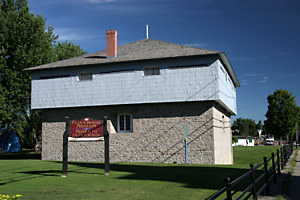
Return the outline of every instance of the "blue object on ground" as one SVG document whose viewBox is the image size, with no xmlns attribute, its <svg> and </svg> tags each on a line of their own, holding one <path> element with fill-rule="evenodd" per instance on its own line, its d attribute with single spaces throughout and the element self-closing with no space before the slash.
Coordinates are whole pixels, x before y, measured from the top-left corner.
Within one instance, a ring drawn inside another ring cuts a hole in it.
<svg viewBox="0 0 300 200">
<path fill-rule="evenodd" d="M 18 133 L 17 133 L 13 131 L 4 131 L 0 137 L 0 145 L 1 151 L 14 152 L 18 152 L 22 151 L 22 145 L 21 140 Z"/>
</svg>

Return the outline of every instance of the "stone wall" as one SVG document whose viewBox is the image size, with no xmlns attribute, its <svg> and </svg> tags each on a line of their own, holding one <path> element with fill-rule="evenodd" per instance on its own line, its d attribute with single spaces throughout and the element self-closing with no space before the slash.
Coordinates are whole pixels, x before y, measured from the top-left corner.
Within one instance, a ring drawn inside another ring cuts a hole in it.
<svg viewBox="0 0 300 200">
<path fill-rule="evenodd" d="M 183 127 L 187 123 L 189 137 L 188 138 L 188 163 L 215 164 L 214 129 L 214 109 L 219 105 L 211 101 L 205 102 L 165 103 L 155 104 L 148 104 L 126 105 L 78 108 L 48 109 L 43 110 L 43 146 L 42 159 L 49 160 L 62 160 L 62 137 L 65 130 L 65 121 L 64 117 L 68 116 L 72 119 L 80 119 L 85 117 L 89 117 L 95 119 L 103 119 L 104 115 L 108 117 L 117 131 L 117 115 L 124 112 L 131 113 L 133 118 L 133 133 L 110 133 L 110 162 L 134 162 L 185 163 L 185 152 Z M 85 142 L 69 142 L 69 160 L 74 161 L 93 161 L 104 162 L 104 141 L 87 141 Z"/>
<path fill-rule="evenodd" d="M 226 114 L 225 110 L 220 107 L 215 107 L 213 108 L 214 116 L 214 138 L 215 164 L 233 164 L 233 156 L 232 141 L 231 122 L 230 115 Z"/>
</svg>

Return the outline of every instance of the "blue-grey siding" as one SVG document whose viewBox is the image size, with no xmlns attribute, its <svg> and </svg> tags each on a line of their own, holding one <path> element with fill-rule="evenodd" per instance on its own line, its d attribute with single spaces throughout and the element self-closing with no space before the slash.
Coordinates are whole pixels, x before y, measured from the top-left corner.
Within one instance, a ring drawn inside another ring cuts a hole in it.
<svg viewBox="0 0 300 200">
<path fill-rule="evenodd" d="M 215 57 L 194 57 L 190 58 L 171 59 L 142 62 L 121 63 L 113 65 L 86 66 L 61 69 L 37 70 L 32 72 L 32 109 L 58 108 L 71 107 L 94 106 L 133 104 L 176 102 L 199 101 L 216 100 L 225 106 L 231 114 L 236 114 L 236 95 L 235 88 L 229 76 L 219 60 Z M 160 66 L 161 75 L 148 76 L 144 76 L 142 68 L 150 66 Z M 93 80 L 89 81 L 78 81 L 78 72 L 93 72 Z M 63 76 L 70 75 L 69 77 L 63 77 L 44 79 L 40 79 L 40 77 L 50 76 Z M 132 70 L 127 72 L 103 73 L 102 72 L 120 71 L 121 70 Z M 178 68 L 171 68 L 169 67 L 183 66 Z"/>
</svg>

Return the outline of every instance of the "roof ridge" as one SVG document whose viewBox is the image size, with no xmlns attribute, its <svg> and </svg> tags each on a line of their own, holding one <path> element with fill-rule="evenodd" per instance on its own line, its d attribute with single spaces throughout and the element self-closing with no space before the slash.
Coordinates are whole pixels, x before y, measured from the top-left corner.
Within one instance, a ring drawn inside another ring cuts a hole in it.
<svg viewBox="0 0 300 200">
<path fill-rule="evenodd" d="M 118 46 L 118 47 L 122 47 L 123 46 L 132 44 L 144 41 L 152 41 L 159 42 L 172 45 L 179 46 L 183 47 L 196 49 L 201 50 L 211 51 L 217 53 L 222 53 L 222 51 L 218 51 L 209 49 L 201 48 L 191 46 L 180 44 L 175 43 L 171 42 L 164 41 L 150 38 L 146 38 L 144 39 L 143 39 L 129 43 Z"/>
<path fill-rule="evenodd" d="M 181 46 L 189 48 L 199 49 L 203 50 L 207 50 L 215 52 L 220 52 L 221 54 L 221 51 L 219 51 L 208 49 L 195 47 L 187 45 L 174 43 L 170 42 L 163 41 L 154 39 L 151 40 L 162 42 L 165 43 L 173 44 L 174 45 Z"/>
</svg>

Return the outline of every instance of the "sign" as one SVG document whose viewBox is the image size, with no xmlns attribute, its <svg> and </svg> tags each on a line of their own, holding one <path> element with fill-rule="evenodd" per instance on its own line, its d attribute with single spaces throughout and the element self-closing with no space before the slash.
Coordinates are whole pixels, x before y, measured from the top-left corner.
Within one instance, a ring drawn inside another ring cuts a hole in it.
<svg viewBox="0 0 300 200">
<path fill-rule="evenodd" d="M 83 137 L 102 137 L 103 135 L 103 121 L 101 120 L 94 120 L 90 118 L 82 118 L 84 119 L 76 120 L 71 120 L 70 123 L 70 137 L 80 138 Z"/>
<path fill-rule="evenodd" d="M 184 137 L 185 139 L 188 138 L 188 132 L 187 125 L 184 125 Z"/>
<path fill-rule="evenodd" d="M 187 165 L 187 157 L 188 159 L 187 150 L 187 145 L 188 131 L 187 125 L 185 123 L 184 128 L 184 133 L 185 141 L 184 139 L 185 143 L 185 162 Z"/>
</svg>

